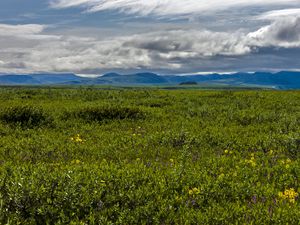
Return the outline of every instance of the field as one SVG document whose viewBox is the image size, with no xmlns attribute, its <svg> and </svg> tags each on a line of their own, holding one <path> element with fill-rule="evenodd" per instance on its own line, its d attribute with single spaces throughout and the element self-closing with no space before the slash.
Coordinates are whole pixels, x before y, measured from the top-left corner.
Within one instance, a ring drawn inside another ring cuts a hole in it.
<svg viewBox="0 0 300 225">
<path fill-rule="evenodd" d="M 89 88 L 65 89 L 53 88 L 1 88 L 0 96 L 0 224 L 171 224 L 298 224 L 300 219 L 299 181 L 300 169 L 300 92 L 263 91 L 253 90 L 242 91 L 232 90 L 182 90 L 130 89 L 100 90 Z"/>
</svg>

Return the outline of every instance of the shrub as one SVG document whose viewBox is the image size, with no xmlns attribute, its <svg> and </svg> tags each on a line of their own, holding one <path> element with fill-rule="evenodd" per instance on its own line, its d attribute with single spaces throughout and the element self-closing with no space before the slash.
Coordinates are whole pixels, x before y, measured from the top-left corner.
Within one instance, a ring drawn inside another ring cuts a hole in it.
<svg viewBox="0 0 300 225">
<path fill-rule="evenodd" d="M 82 119 L 86 121 L 98 121 L 98 122 L 110 120 L 114 120 L 135 119 L 140 119 L 144 118 L 145 114 L 139 108 L 117 107 L 113 107 L 109 106 L 111 107 L 88 107 L 76 110 L 76 111 L 71 112 L 67 112 L 63 115 L 66 117 L 72 117 L 78 119 Z"/>
<path fill-rule="evenodd" d="M 0 114 L 0 119 L 4 122 L 8 124 L 17 125 L 19 125 L 24 128 L 32 128 L 48 124 L 50 124 L 52 121 L 51 117 L 46 113 L 45 113 L 43 109 L 38 107 L 25 105 L 27 106 L 16 106 L 10 107 L 3 109 L 1 113 Z"/>
</svg>

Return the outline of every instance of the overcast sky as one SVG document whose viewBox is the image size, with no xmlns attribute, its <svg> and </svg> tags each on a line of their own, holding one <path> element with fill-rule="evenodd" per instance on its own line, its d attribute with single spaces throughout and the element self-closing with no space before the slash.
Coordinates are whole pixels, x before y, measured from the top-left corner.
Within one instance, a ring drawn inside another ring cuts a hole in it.
<svg viewBox="0 0 300 225">
<path fill-rule="evenodd" d="M 79 74 L 103 74 L 107 72 L 115 72 L 126 73 L 148 71 L 164 74 L 184 74 L 210 72 L 261 71 L 300 70 L 300 0 L 121 0 L 0 0 L 0 73 L 72 72 Z"/>
</svg>

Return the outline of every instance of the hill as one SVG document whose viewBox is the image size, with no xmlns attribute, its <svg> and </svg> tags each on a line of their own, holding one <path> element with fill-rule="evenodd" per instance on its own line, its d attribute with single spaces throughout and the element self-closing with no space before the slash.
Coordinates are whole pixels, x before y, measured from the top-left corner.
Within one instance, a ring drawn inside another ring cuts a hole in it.
<svg viewBox="0 0 300 225">
<path fill-rule="evenodd" d="M 220 74 L 196 75 L 188 75 L 184 76 L 174 75 L 160 75 L 153 73 L 140 73 L 124 75 L 116 73 L 109 73 L 93 78 L 81 77 L 71 73 L 59 74 L 52 74 L 48 73 L 42 74 L 10 74 L 0 75 L 0 85 L 102 85 L 130 86 L 139 85 L 145 86 L 150 85 L 178 85 L 182 83 L 193 83 L 215 85 L 246 87 L 261 87 L 279 89 L 300 89 L 300 72 L 283 71 L 276 73 L 263 72 L 247 73 Z"/>
</svg>

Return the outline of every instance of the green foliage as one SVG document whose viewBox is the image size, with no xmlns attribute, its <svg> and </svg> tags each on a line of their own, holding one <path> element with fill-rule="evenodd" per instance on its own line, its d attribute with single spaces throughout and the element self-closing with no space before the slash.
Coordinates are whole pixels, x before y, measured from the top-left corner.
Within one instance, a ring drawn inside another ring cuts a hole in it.
<svg viewBox="0 0 300 225">
<path fill-rule="evenodd" d="M 87 107 L 70 112 L 65 112 L 64 117 L 65 118 L 70 118 L 82 119 L 89 122 L 95 121 L 102 122 L 100 121 L 115 120 L 132 119 L 132 120 L 145 118 L 144 117 L 144 112 L 142 112 L 139 108 L 119 107 L 115 107 L 110 106 L 106 107 Z"/>
<path fill-rule="evenodd" d="M 49 124 L 51 123 L 51 119 L 50 116 L 45 113 L 42 108 L 26 105 L 25 106 L 21 105 L 5 108 L 0 112 L 0 119 L 4 122 L 8 124 L 19 125 L 26 128 L 31 128 L 44 125 Z"/>
<path fill-rule="evenodd" d="M 0 93 L 1 105 L 0 122 L 0 224 L 182 224 L 298 224 L 300 213 L 300 163 L 299 159 L 300 143 L 300 92 L 252 91 L 216 91 L 133 89 L 127 90 L 117 89 L 113 90 L 84 88 L 73 89 L 45 88 L 36 89 L 24 88 L 1 88 Z"/>
</svg>

